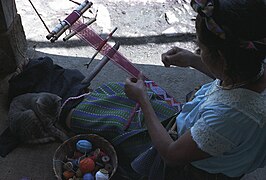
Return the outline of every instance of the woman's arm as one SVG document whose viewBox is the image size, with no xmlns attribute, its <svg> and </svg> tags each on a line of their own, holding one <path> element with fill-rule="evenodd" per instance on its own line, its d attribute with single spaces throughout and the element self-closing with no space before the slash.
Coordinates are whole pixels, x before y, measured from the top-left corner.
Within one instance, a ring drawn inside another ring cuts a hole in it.
<svg viewBox="0 0 266 180">
<path fill-rule="evenodd" d="M 200 56 L 182 48 L 174 47 L 173 48 L 165 53 L 163 53 L 161 57 L 162 59 L 162 61 L 165 66 L 165 67 L 169 67 L 172 65 L 182 67 L 189 67 L 189 66 L 194 68 L 208 76 L 214 79 L 214 76 L 210 72 L 206 66 L 201 60 L 201 56 Z"/>
<path fill-rule="evenodd" d="M 195 160 L 203 159 L 209 157 L 209 155 L 198 148 L 196 143 L 193 140 L 191 136 L 190 131 L 187 132 L 177 140 L 173 141 L 166 130 L 161 124 L 156 115 L 154 111 L 147 95 L 145 86 L 143 80 L 139 79 L 140 80 L 132 79 L 127 79 L 125 86 L 125 92 L 128 97 L 140 103 L 141 108 L 143 112 L 145 118 L 145 122 L 152 141 L 155 147 L 158 151 L 164 161 L 169 165 L 175 166 L 178 165 L 183 165 Z"/>
</svg>

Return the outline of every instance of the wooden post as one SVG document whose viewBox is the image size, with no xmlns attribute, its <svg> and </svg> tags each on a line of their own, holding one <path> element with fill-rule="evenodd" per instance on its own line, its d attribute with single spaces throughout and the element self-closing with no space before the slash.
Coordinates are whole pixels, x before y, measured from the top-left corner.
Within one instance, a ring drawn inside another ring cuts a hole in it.
<svg viewBox="0 0 266 180">
<path fill-rule="evenodd" d="M 26 39 L 22 24 L 20 15 L 18 14 L 16 9 L 15 0 L 0 0 L 0 65 L 0 77 L 2 77 L 10 73 L 15 71 L 16 67 L 21 64 L 25 61 L 25 55 L 27 48 Z"/>
</svg>

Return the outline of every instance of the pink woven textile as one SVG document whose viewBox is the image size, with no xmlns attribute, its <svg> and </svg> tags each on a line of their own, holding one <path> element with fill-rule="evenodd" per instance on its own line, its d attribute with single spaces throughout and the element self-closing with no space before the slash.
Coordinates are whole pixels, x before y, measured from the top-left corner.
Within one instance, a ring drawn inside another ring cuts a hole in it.
<svg viewBox="0 0 266 180">
<path fill-rule="evenodd" d="M 109 57 L 108 55 L 109 53 L 108 52 L 113 48 L 107 43 L 106 43 L 101 50 L 100 53 L 108 57 L 117 65 L 132 76 L 137 78 L 140 72 L 130 61 L 119 52 L 118 51 L 113 55 Z M 104 40 L 104 39 L 99 36 L 94 30 L 89 27 L 84 28 L 83 30 L 79 31 L 80 27 L 84 26 L 83 22 L 77 21 L 71 28 L 72 30 L 77 32 L 77 34 L 76 34 L 79 38 L 87 43 L 95 49 L 96 49 L 101 45 Z M 165 90 L 158 86 L 155 82 L 150 80 L 146 77 L 145 76 L 146 80 L 145 80 L 147 87 L 148 87 L 155 93 L 169 104 L 174 107 L 178 110 L 178 113 L 181 109 L 181 103 L 176 101 L 173 97 L 168 94 Z"/>
</svg>

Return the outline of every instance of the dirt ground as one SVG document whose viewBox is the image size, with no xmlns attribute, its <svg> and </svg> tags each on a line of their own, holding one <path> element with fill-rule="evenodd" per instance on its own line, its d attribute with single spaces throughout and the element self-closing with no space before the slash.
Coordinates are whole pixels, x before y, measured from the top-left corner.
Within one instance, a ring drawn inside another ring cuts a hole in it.
<svg viewBox="0 0 266 180">
<path fill-rule="evenodd" d="M 121 45 L 119 51 L 126 57 L 139 69 L 148 77 L 156 82 L 179 101 L 184 102 L 186 94 L 196 86 L 211 81 L 211 79 L 191 68 L 165 68 L 161 62 L 160 56 L 172 46 L 178 46 L 193 51 L 197 49 L 194 23 L 195 15 L 189 5 L 190 0 L 107 0 L 103 1 L 95 0 L 91 9 L 92 13 L 86 12 L 82 20 L 86 21 L 90 18 L 94 16 L 97 10 L 97 21 L 90 26 L 99 34 L 104 37 L 116 27 L 118 28 L 109 44 L 119 41 Z M 23 0 L 16 0 L 17 11 L 21 16 L 24 29 L 28 43 L 28 57 L 32 58 L 44 56 L 50 56 L 56 63 L 65 68 L 78 69 L 86 76 L 99 61 L 100 55 L 97 56 L 95 60 L 88 69 L 83 66 L 94 53 L 95 50 L 75 37 L 66 42 L 61 41 L 66 34 L 64 34 L 53 44 L 46 39 L 47 31 L 35 12 L 29 1 Z M 0 180 L 18 180 L 24 178 L 35 180 L 49 180 L 54 179 L 54 174 L 52 168 L 52 161 L 53 153 L 60 143 L 50 143 L 52 144 L 39 145 L 32 147 L 22 145 L 14 150 L 6 158 L 0 158 L 0 163 L 1 173 Z M 67 0 L 31 0 L 50 30 L 52 30 L 59 21 L 64 19 L 77 5 Z M 91 88 L 94 88 L 105 82 L 116 81 L 123 81 L 129 75 L 112 63 L 108 63 L 92 82 Z M 244 178 L 246 180 L 262 180 L 266 175 L 265 170 L 262 169 Z M 1 117 L 0 126 L 1 128 L 0 133 L 7 125 L 7 107 L 0 108 Z M 7 87 L 8 83 L 1 84 L 1 92 Z M 2 100 L 6 95 L 6 93 L 0 93 Z M 79 3 L 83 0 L 77 0 Z"/>
<path fill-rule="evenodd" d="M 184 91 L 188 92 L 193 87 L 210 80 L 204 75 L 192 69 L 177 68 L 164 69 L 160 58 L 162 53 L 167 51 L 173 46 L 177 46 L 194 51 L 197 47 L 195 43 L 196 38 L 195 34 L 194 23 L 195 15 L 189 5 L 188 0 L 180 0 L 176 1 L 170 0 L 114 0 L 110 1 L 92 1 L 93 5 L 91 9 L 92 13 L 86 12 L 81 20 L 85 22 L 90 18 L 94 16 L 97 10 L 97 21 L 90 26 L 92 28 L 104 38 L 116 27 L 118 28 L 111 39 L 110 44 L 119 41 L 121 45 L 119 51 L 142 71 L 146 76 L 155 81 L 167 90 L 171 94 L 182 101 L 184 100 Z M 87 69 L 83 66 L 96 51 L 92 48 L 87 46 L 87 44 L 81 41 L 76 37 L 64 43 L 62 39 L 68 32 L 64 34 L 54 43 L 50 43 L 45 37 L 48 33 L 28 1 L 17 0 L 17 7 L 19 14 L 21 14 L 24 28 L 28 42 L 29 52 L 29 57 L 44 55 L 48 55 L 54 57 L 54 61 L 64 67 L 69 68 L 76 68 L 86 75 L 90 72 L 101 57 L 99 54 L 93 64 Z M 65 0 L 52 0 L 48 2 L 43 0 L 34 0 L 33 3 L 48 27 L 51 30 L 62 20 L 69 14 L 78 6 L 72 2 Z M 128 75 L 112 63 L 108 63 L 106 67 L 95 79 L 92 84 L 93 88 L 108 81 L 123 81 Z M 189 83 L 182 83 L 189 76 L 194 76 L 195 78 L 190 80 Z M 178 72 L 178 78 L 173 78 L 173 72 Z M 181 82 L 183 87 L 174 87 Z M 118 76 L 114 72 L 118 73 L 122 76 Z M 108 79 L 104 78 L 109 74 Z"/>
</svg>

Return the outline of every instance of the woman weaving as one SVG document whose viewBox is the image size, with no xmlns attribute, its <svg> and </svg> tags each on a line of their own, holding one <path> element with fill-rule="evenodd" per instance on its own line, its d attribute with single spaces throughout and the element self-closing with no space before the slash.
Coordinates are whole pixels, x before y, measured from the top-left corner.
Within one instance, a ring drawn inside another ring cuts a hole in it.
<svg viewBox="0 0 266 180">
<path fill-rule="evenodd" d="M 183 67 L 190 66 L 216 79 L 214 82 L 203 85 L 196 93 L 194 99 L 184 105 L 181 112 L 176 118 L 178 140 L 173 140 L 164 127 L 163 115 L 170 117 L 175 111 L 161 102 L 160 107 L 155 101 L 151 101 L 152 95 L 145 86 L 140 73 L 139 79 L 128 78 L 124 86 L 120 84 L 103 86 L 89 95 L 76 107 L 71 112 L 68 119 L 68 125 L 74 132 L 79 133 L 91 132 L 100 134 L 111 140 L 118 138 L 124 132 L 117 127 L 116 132 L 110 131 L 105 133 L 104 128 L 108 129 L 108 125 L 119 123 L 119 118 L 128 117 L 129 113 L 123 114 L 124 109 L 131 109 L 137 101 L 140 105 L 142 111 L 138 114 L 140 119 L 144 117 L 143 122 L 149 133 L 143 132 L 131 137 L 116 147 L 120 151 L 128 152 L 129 162 L 138 156 L 143 151 L 143 147 L 149 147 L 151 141 L 163 161 L 174 170 L 169 172 L 163 179 L 170 179 L 170 174 L 175 173 L 174 179 L 239 179 L 244 175 L 266 165 L 266 77 L 264 60 L 266 53 L 266 45 L 260 41 L 266 37 L 266 0 L 261 0 L 192 0 L 191 5 L 198 14 L 196 20 L 196 31 L 201 52 L 200 57 L 188 51 L 175 47 L 162 55 L 162 61 L 167 68 L 171 65 Z M 119 112 L 111 122 L 106 122 L 112 110 Z M 112 102 L 120 104 L 112 109 L 104 105 Z M 105 120 L 98 117 L 95 121 L 96 113 L 105 114 Z M 101 104 L 96 101 L 104 98 L 110 99 Z M 129 131 L 138 125 L 137 118 Z M 102 131 L 92 130 L 101 125 Z M 135 136 L 139 136 L 138 141 L 134 141 Z M 98 112 L 93 109 L 98 105 Z M 120 162 L 127 161 L 121 158 Z M 149 173 L 145 175 L 151 177 Z M 126 96 L 129 98 L 126 102 Z"/>
</svg>

